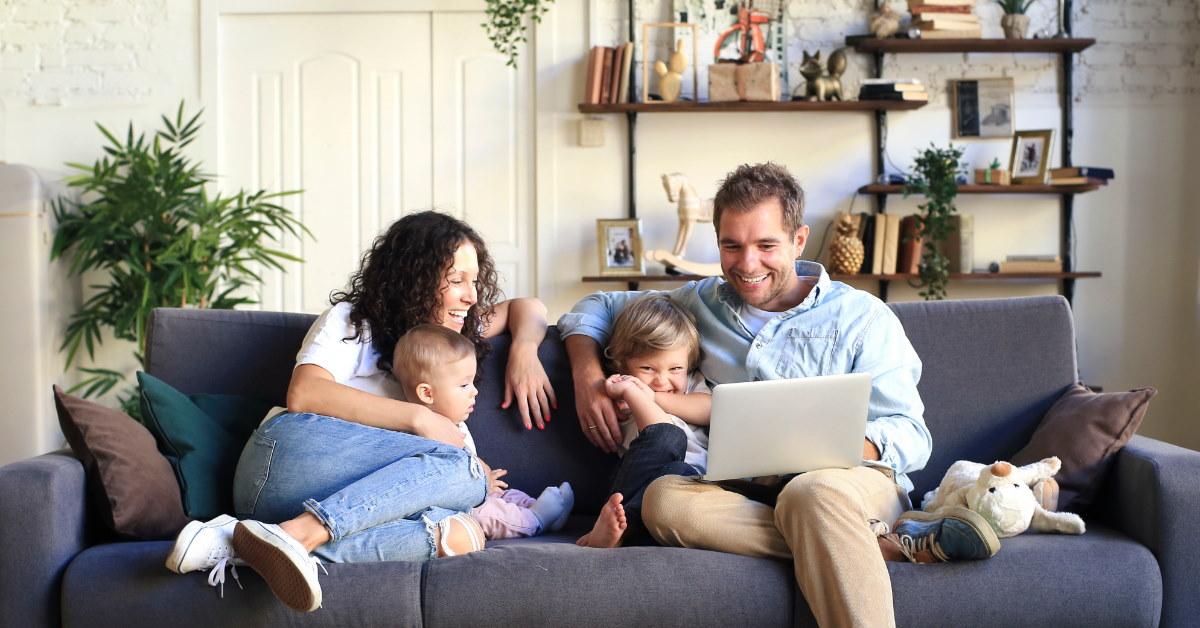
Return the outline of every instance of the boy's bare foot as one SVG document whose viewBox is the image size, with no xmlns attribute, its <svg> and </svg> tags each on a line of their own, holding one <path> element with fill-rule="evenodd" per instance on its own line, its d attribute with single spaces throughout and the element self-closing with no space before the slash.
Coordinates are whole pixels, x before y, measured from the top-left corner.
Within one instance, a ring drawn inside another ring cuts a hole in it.
<svg viewBox="0 0 1200 628">
<path fill-rule="evenodd" d="M 620 493 L 613 493 L 604 505 L 592 530 L 576 541 L 577 545 L 585 547 L 602 548 L 614 548 L 620 546 L 623 535 L 627 528 L 627 521 L 624 508 L 621 504 L 623 498 Z"/>
</svg>

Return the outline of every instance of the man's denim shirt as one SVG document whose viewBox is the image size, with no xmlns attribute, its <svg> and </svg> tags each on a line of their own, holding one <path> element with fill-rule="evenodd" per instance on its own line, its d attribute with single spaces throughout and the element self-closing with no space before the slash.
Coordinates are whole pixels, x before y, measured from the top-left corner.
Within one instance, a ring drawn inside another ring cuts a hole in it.
<svg viewBox="0 0 1200 628">
<path fill-rule="evenodd" d="M 713 277 L 689 283 L 668 293 L 672 299 L 688 308 L 696 318 L 703 351 L 700 369 L 710 384 L 767 380 L 862 372 L 873 376 L 866 436 L 880 451 L 882 464 L 894 471 L 897 483 L 909 492 L 914 487 L 906 474 L 923 468 L 931 454 L 932 440 L 923 418 L 924 407 L 917 390 L 922 364 L 893 311 L 877 297 L 839 282 L 832 282 L 821 264 L 799 260 L 794 268 L 800 277 L 817 277 L 816 285 L 801 303 L 771 319 L 756 336 L 749 331 L 739 315 L 743 300 L 722 278 Z M 582 333 L 606 347 L 615 317 L 628 301 L 644 292 L 597 292 L 583 299 L 557 322 L 562 338 Z"/>
</svg>

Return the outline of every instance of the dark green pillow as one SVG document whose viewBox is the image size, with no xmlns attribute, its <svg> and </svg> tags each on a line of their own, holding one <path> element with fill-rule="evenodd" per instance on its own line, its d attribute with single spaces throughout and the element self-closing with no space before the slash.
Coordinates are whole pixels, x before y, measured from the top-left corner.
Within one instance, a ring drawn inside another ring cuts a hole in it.
<svg viewBox="0 0 1200 628">
<path fill-rule="evenodd" d="M 233 395 L 203 394 L 185 395 L 161 380 L 138 371 L 143 421 L 154 437 L 159 448 L 170 464 L 179 483 L 185 511 L 188 517 L 204 521 L 223 513 L 233 513 L 232 486 L 237 462 L 246 441 L 273 404 L 264 400 Z"/>
</svg>

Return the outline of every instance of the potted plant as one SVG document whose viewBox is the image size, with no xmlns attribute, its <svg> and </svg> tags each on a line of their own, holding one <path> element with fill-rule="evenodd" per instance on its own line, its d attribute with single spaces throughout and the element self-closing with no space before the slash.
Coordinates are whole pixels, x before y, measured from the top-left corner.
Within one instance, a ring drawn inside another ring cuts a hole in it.
<svg viewBox="0 0 1200 628">
<path fill-rule="evenodd" d="M 1004 13 L 1001 19 L 1001 25 L 1007 39 L 1024 39 L 1029 26 L 1030 20 L 1026 12 L 1035 0 L 996 0 L 1001 7 Z"/>
<path fill-rule="evenodd" d="M 944 251 L 944 242 L 954 228 L 949 217 L 956 211 L 954 202 L 958 189 L 958 176 L 965 173 L 966 164 L 960 161 L 965 149 L 951 145 L 945 149 L 932 145 L 919 153 L 914 165 L 914 172 L 909 178 L 905 188 L 905 195 L 920 194 L 925 196 L 926 202 L 918 206 L 922 213 L 918 217 L 918 232 L 923 235 L 922 257 L 919 267 L 919 282 L 914 286 L 922 288 L 920 295 L 927 300 L 944 299 L 947 293 L 946 288 L 950 273 L 949 260 Z"/>
<path fill-rule="evenodd" d="M 108 143 L 101 158 L 92 165 L 66 164 L 81 173 L 66 178 L 66 183 L 79 191 L 79 202 L 63 197 L 52 203 L 57 226 L 51 249 L 51 259 L 66 258 L 72 276 L 99 270 L 106 279 L 90 287 L 94 292 L 70 319 L 62 347 L 68 368 L 77 361 L 81 347 L 92 357 L 105 329 L 116 338 L 136 342 L 135 359 L 144 366 L 147 318 L 154 307 L 228 308 L 254 302 L 246 289 L 261 281 L 253 266 L 281 268 L 281 260 L 301 261 L 269 244 L 287 234 L 309 233 L 276 199 L 299 191 L 269 193 L 263 190 L 211 196 L 206 186 L 214 179 L 183 153 L 201 129 L 200 113 L 186 119 L 182 102 L 173 120 L 163 116 L 163 128 L 150 137 L 135 133 L 131 123 L 123 141 L 97 123 Z M 85 397 L 107 393 L 124 378 L 122 372 L 101 368 L 80 368 L 86 377 L 72 389 L 82 389 Z M 123 410 L 138 417 L 138 394 L 127 389 L 118 398 Z"/>
<path fill-rule="evenodd" d="M 487 0 L 486 7 L 487 22 L 482 25 L 496 50 L 508 57 L 507 65 L 515 68 L 519 45 L 527 40 L 525 33 L 527 16 L 537 23 L 554 0 Z"/>
</svg>

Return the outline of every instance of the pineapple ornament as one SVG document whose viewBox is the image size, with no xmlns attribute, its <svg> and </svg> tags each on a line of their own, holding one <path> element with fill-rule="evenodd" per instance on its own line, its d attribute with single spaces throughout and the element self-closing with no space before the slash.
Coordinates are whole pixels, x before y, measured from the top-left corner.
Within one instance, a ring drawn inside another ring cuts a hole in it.
<svg viewBox="0 0 1200 628">
<path fill-rule="evenodd" d="M 850 216 L 846 215 L 841 218 L 836 227 L 837 235 L 831 245 L 830 254 L 830 266 L 829 271 L 834 274 L 857 274 L 863 263 L 865 256 L 864 244 L 856 237 L 856 229 Z"/>
</svg>

